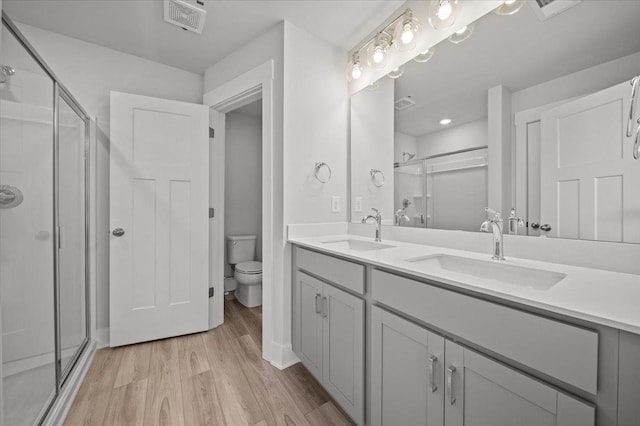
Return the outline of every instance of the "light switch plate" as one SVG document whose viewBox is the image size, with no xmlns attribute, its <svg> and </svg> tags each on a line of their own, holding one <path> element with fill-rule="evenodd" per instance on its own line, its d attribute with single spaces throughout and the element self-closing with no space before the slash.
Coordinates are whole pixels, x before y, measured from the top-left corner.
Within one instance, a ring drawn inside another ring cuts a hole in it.
<svg viewBox="0 0 640 426">
<path fill-rule="evenodd" d="M 354 208 L 355 212 L 362 212 L 362 197 L 358 196 L 356 197 L 355 198 L 355 204 Z"/>
<path fill-rule="evenodd" d="M 332 196 L 331 199 L 332 212 L 336 213 L 340 212 L 340 197 L 338 196 Z"/>
</svg>

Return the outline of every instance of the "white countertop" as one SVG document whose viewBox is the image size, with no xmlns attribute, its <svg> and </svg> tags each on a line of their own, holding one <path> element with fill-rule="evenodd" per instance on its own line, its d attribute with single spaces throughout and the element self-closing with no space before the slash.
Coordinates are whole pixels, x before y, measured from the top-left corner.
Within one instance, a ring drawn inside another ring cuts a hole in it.
<svg viewBox="0 0 640 426">
<path fill-rule="evenodd" d="M 436 268 L 429 269 L 406 260 L 418 257 L 439 254 L 445 254 L 492 262 L 490 254 L 486 254 L 404 242 L 384 240 L 383 244 L 393 245 L 395 247 L 368 251 L 360 251 L 330 247 L 326 242 L 349 239 L 373 242 L 373 239 L 347 234 L 341 234 L 318 237 L 304 237 L 290 236 L 288 241 L 294 244 L 376 266 L 385 268 L 442 283 L 454 287 L 461 288 L 603 325 L 635 333 L 640 335 L 640 275 L 635 275 L 510 257 L 500 263 L 561 273 L 568 275 L 552 287 L 545 290 L 541 290 L 484 279 L 470 279 L 468 275 Z"/>
</svg>

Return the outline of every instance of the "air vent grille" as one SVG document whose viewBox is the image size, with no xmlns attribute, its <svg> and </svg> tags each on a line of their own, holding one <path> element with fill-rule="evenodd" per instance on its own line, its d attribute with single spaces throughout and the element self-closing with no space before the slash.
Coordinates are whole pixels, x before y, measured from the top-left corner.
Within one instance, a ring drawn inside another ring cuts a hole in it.
<svg viewBox="0 0 640 426">
<path fill-rule="evenodd" d="M 529 2 L 529 3 L 540 20 L 544 21 L 560 13 L 565 11 L 581 2 L 583 0 L 536 0 L 533 2 Z"/>
<path fill-rule="evenodd" d="M 544 7 L 549 4 L 557 0 L 536 0 L 536 1 L 540 8 Z"/>
<path fill-rule="evenodd" d="M 416 102 L 412 100 L 409 96 L 398 99 L 394 102 L 394 106 L 395 110 L 400 111 L 407 109 L 416 104 Z"/>
<path fill-rule="evenodd" d="M 206 15 L 206 10 L 190 4 L 182 0 L 164 0 L 164 20 L 185 29 L 202 35 Z"/>
</svg>

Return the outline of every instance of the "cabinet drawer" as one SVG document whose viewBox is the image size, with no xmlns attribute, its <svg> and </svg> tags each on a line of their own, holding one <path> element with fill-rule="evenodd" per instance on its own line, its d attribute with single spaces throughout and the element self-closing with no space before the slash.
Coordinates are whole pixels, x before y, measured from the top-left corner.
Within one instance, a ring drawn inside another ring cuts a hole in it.
<svg viewBox="0 0 640 426">
<path fill-rule="evenodd" d="M 326 255 L 300 248 L 296 248 L 296 267 L 344 287 L 359 294 L 364 294 L 364 266 Z"/>
<path fill-rule="evenodd" d="M 593 394 L 597 394 L 598 336 L 596 332 L 507 307 L 374 269 L 372 276 L 372 295 L 373 299 L 461 338 Z"/>
</svg>

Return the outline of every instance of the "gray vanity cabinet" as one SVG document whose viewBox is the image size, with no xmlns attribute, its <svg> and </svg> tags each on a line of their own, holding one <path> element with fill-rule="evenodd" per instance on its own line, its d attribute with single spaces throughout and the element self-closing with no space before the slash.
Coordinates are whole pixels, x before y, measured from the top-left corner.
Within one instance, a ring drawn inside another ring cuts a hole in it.
<svg viewBox="0 0 640 426">
<path fill-rule="evenodd" d="M 294 319 L 297 323 L 299 337 L 294 349 L 304 365 L 323 385 L 331 395 L 352 418 L 358 424 L 363 424 L 364 402 L 364 300 L 298 270 L 295 274 L 295 288 L 297 307 Z"/>
<path fill-rule="evenodd" d="M 595 408 L 561 392 L 543 383 L 380 308 L 373 306 L 372 311 L 371 425 L 375 426 L 388 425 L 465 426 L 480 425 L 503 426 L 593 426 L 595 422 Z"/>
<path fill-rule="evenodd" d="M 374 306 L 371 312 L 371 422 L 372 426 L 391 425 L 417 425 L 440 426 L 444 425 L 444 338 L 384 310 Z"/>
<path fill-rule="evenodd" d="M 322 381 L 322 375 L 323 361 L 322 357 L 323 343 L 323 334 L 322 299 L 324 283 L 303 273 L 298 273 L 296 282 L 297 286 L 298 304 L 298 318 L 297 323 L 299 327 L 299 342 L 297 354 L 307 369 L 315 376 L 317 380 Z"/>
<path fill-rule="evenodd" d="M 549 386 L 451 341 L 446 339 L 445 388 L 445 426 L 491 425 L 496 426 L 593 426 L 595 422 L 595 408 L 561 392 Z"/>
</svg>

